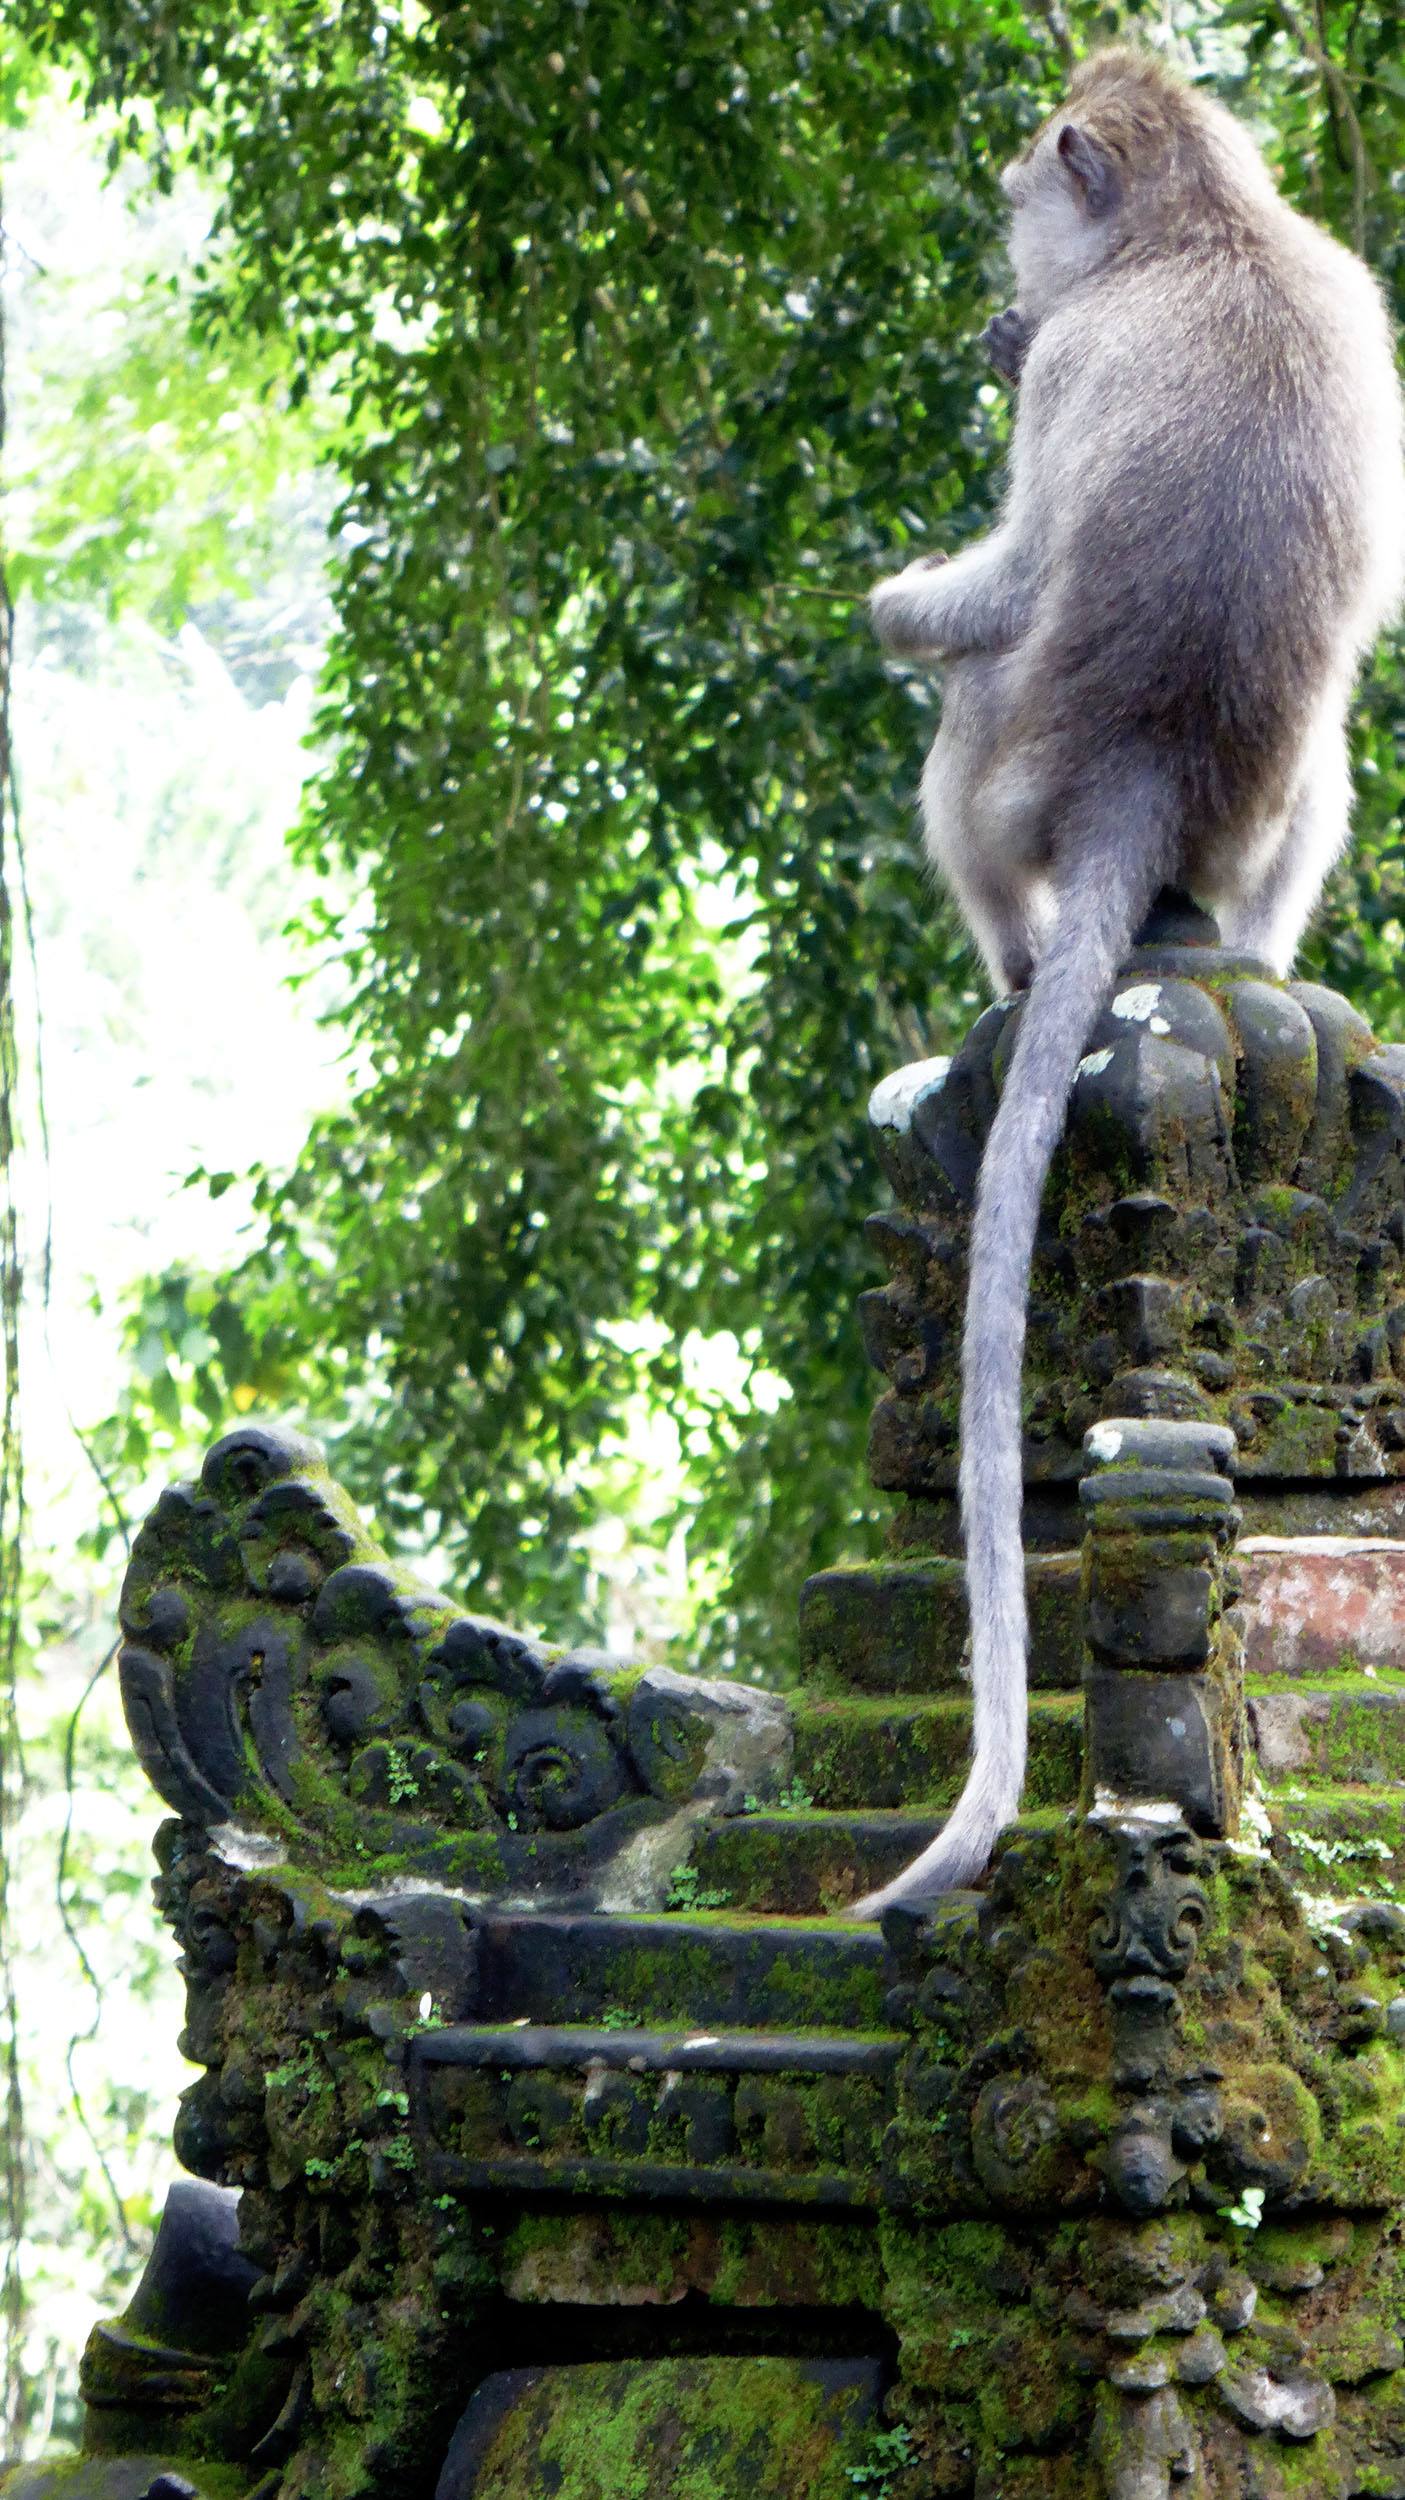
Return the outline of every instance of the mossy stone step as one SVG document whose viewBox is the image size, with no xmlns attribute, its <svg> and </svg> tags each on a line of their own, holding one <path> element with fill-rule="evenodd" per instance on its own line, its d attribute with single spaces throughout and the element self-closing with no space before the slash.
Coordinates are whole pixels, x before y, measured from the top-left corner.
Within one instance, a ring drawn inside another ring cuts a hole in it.
<svg viewBox="0 0 1405 2500">
<path fill-rule="evenodd" d="M 830 1919 L 762 1918 L 731 1911 L 654 1915 L 554 1913 L 484 1914 L 476 1925 L 479 2023 L 573 2025 L 615 2022 L 794 2032 L 880 2029 L 895 1971 L 879 1929 Z"/>
<path fill-rule="evenodd" d="M 1378 1896 L 1394 1900 L 1405 1893 L 1405 1790 L 1365 1783 L 1316 1787 L 1310 1791 L 1286 1790 L 1269 1797 L 1274 1834 L 1273 1854 L 1307 1893 L 1339 1899 Z"/>
<path fill-rule="evenodd" d="M 963 1563 L 953 1558 L 933 1557 L 910 1561 L 852 1565 L 815 1574 L 804 1586 L 800 1601 L 800 1647 L 806 1675 L 814 1688 L 880 1696 L 897 1692 L 927 1693 L 962 1688 L 969 1622 Z M 1083 1657 L 1080 1606 L 1081 1555 L 1077 1549 L 1026 1558 L 1026 1589 L 1030 1629 L 1030 1682 L 1033 1689 L 1078 1690 Z"/>
<path fill-rule="evenodd" d="M 759 1812 L 719 1819 L 703 1827 L 693 1847 L 692 1862 L 705 1889 L 726 1891 L 737 1908 L 802 1915 L 839 1911 L 869 1889 L 893 1878 L 940 1830 L 942 1816 L 896 1810 L 864 1812 L 787 1811 L 780 1813 Z"/>
<path fill-rule="evenodd" d="M 795 1705 L 794 1782 L 813 1808 L 850 1817 L 897 1810 L 945 1810 L 959 1793 L 969 1760 L 971 1709 L 968 1697 L 804 1700 Z M 1266 1779 L 1296 1776 L 1370 1782 L 1405 1779 L 1405 1676 L 1359 1676 L 1314 1680 L 1248 1679 L 1247 1696 L 1250 1736 Z M 1033 1693 L 1026 1802 L 1031 1809 L 1073 1804 L 1079 1796 L 1082 1771 L 1083 1701 L 1080 1693 Z"/>
<path fill-rule="evenodd" d="M 1307 1779 L 1382 1785 L 1405 1780 L 1405 1678 L 1398 1674 L 1388 1677 L 1346 1676 L 1313 1682 L 1249 1679 L 1246 1694 L 1250 1733 L 1263 1777 L 1271 1784 Z"/>
<path fill-rule="evenodd" d="M 971 1708 L 968 1696 L 937 1699 L 801 1700 L 794 1707 L 794 1781 L 816 1807 L 849 1812 L 910 1807 L 946 1808 L 959 1793 L 969 1761 Z M 1073 1803 L 1080 1786 L 1083 1703 L 1081 1692 L 1032 1694 L 1029 1768 L 1025 1794 L 1030 1807 Z"/>
<path fill-rule="evenodd" d="M 769 1914 L 845 1916 L 849 1905 L 861 1894 L 894 1877 L 940 1831 L 942 1816 L 901 1810 L 849 1813 L 790 1810 L 719 1819 L 703 1828 L 694 1847 L 693 1864 L 706 1887 L 728 1890 L 735 1906 Z M 1022 1813 L 1010 1830 L 1016 1839 L 1063 1824 L 1073 1801 L 1067 1806 Z"/>
<path fill-rule="evenodd" d="M 1405 1541 L 1380 1536 L 1304 1534 L 1245 1538 L 1235 1558 L 1242 1583 L 1250 1672 L 1317 1676 L 1360 1661 L 1405 1672 Z M 823 1571 L 806 1582 L 800 1601 L 801 1653 L 810 1687 L 819 1692 L 938 1694 L 962 1689 L 968 1658 L 968 1612 L 963 1563 L 949 1556 L 917 1555 Z M 1033 1690 L 1077 1691 L 1082 1670 L 1081 1554 L 1072 1549 L 1026 1555 L 1026 1588 L 1030 1627 L 1030 1682 Z"/>
</svg>

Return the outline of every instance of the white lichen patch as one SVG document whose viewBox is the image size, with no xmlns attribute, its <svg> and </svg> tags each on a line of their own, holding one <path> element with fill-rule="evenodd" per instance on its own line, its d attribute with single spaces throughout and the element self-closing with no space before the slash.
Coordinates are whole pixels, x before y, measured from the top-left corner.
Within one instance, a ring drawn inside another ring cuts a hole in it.
<svg viewBox="0 0 1405 2500">
<path fill-rule="evenodd" d="M 1078 1072 L 1079 1076 L 1095 1076 L 1100 1074 L 1111 1064 L 1113 1053 L 1111 1049 L 1106 1048 L 1083 1056 L 1079 1064 Z"/>
<path fill-rule="evenodd" d="M 1270 1856 L 1273 1828 L 1266 1800 L 1256 1783 L 1246 1784 L 1241 1800 L 1239 1833 L 1227 1839 L 1227 1846 L 1235 1856 L 1248 1860 L 1264 1860 Z"/>
<path fill-rule="evenodd" d="M 1086 1819 L 1091 1824 L 1102 1826 L 1151 1826 L 1155 1828 L 1173 1827 L 1183 1821 L 1182 1808 L 1173 1801 L 1124 1799 L 1105 1786 L 1100 1785 L 1096 1788 L 1094 1803 Z"/>
<path fill-rule="evenodd" d="M 1116 1459 L 1124 1446 L 1124 1437 L 1119 1427 L 1112 1423 L 1101 1423 L 1091 1428 L 1086 1436 L 1085 1445 L 1090 1456 L 1098 1462 L 1107 1463 Z"/>
<path fill-rule="evenodd" d="M 1145 1023 L 1153 1034 L 1164 1036 L 1170 1033 L 1170 1026 L 1165 1017 L 1158 1012 L 1161 995 L 1160 985 L 1154 982 L 1134 985 L 1116 995 L 1111 1004 L 1111 1013 L 1121 1020 Z"/>
<path fill-rule="evenodd" d="M 949 1057 L 934 1057 L 902 1068 L 881 1079 L 870 1094 L 867 1117 L 872 1126 L 904 1133 L 908 1132 L 917 1102 L 928 1093 L 937 1091 L 944 1082 L 951 1063 Z"/>
</svg>

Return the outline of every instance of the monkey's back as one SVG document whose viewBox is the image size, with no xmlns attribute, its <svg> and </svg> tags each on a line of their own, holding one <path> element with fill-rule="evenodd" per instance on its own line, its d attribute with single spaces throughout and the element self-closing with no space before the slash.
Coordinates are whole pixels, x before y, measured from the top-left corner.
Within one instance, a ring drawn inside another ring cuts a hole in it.
<svg viewBox="0 0 1405 2500">
<path fill-rule="evenodd" d="M 1399 400 L 1384 313 L 1363 268 L 1280 205 L 1271 222 L 1108 268 L 1038 334 L 1026 371 L 1016 440 L 1037 429 L 1038 530 L 1042 566 L 1033 627 L 1025 643 L 1019 739 L 1036 750 L 1053 821 L 1099 758 L 1137 746 L 1175 772 L 1191 867 L 1286 804 L 1309 713 L 1326 683 L 1338 684 L 1383 620 L 1398 580 L 1401 501 Z"/>
</svg>

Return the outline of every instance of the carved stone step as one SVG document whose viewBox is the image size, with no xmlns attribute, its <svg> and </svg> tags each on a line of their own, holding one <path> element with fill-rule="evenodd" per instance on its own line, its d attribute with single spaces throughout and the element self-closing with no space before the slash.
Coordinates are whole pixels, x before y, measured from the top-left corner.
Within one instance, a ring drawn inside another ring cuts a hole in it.
<svg viewBox="0 0 1405 2500">
<path fill-rule="evenodd" d="M 794 1779 L 817 1807 L 853 1811 L 919 1806 L 942 1808 L 954 1801 L 964 1778 L 969 1755 L 970 1703 L 965 1694 L 931 1699 L 800 1701 L 794 1711 Z M 1030 1760 L 1025 1797 L 1031 1808 L 1074 1801 L 1081 1776 L 1083 1702 L 1080 1692 L 1034 1693 L 1030 1713 Z"/>
<path fill-rule="evenodd" d="M 893 1980 L 892 1964 L 879 1929 L 827 1920 L 757 1919 L 730 1912 L 644 1917 L 571 1913 L 486 1914 L 478 1927 L 478 2018 L 493 2023 L 598 2024 L 604 2018 L 637 2026 L 676 2025 L 699 2031 L 720 2026 L 803 2031 L 841 2027 L 867 2031 L 882 2027 L 884 2000 Z"/>
<path fill-rule="evenodd" d="M 887 2086 L 905 2040 L 898 2034 L 768 2033 L 753 2029 L 710 2031 L 704 2026 L 623 2029 L 562 2024 L 505 2028 L 475 2024 L 447 2027 L 417 2040 L 408 2074 L 410 2131 L 426 2187 L 442 2194 L 635 2195 L 686 2203 L 789 2204 L 862 2209 L 878 2202 L 879 2149 L 889 2110 Z"/>
<path fill-rule="evenodd" d="M 842 1917 L 847 1905 L 869 1890 L 891 1879 L 930 1842 L 941 1826 L 941 1815 L 902 1811 L 846 1813 L 790 1810 L 779 1814 L 760 1813 L 718 1820 L 703 1829 L 694 1847 L 693 1862 L 706 1888 L 726 1890 L 736 1908 L 799 1915 L 834 1913 Z M 1020 1817 L 1016 1830 L 1031 1832 L 1057 1818 L 1054 1812 Z"/>
<path fill-rule="evenodd" d="M 1264 1536 L 1241 1539 L 1236 1558 L 1242 1575 L 1247 1670 L 1258 1674 L 1311 1675 L 1367 1664 L 1405 1668 L 1405 1540 L 1379 1536 Z M 803 1664 L 814 1688 L 874 1695 L 960 1690 L 969 1636 L 963 1565 L 951 1557 L 914 1557 L 906 1561 L 847 1566 L 813 1575 L 801 1594 L 800 1629 Z M 1025 1577 L 1030 1621 L 1030 1679 L 1033 1689 L 1077 1691 L 1081 1678 L 1080 1553 L 1073 1550 L 1028 1556 Z"/>
<path fill-rule="evenodd" d="M 897 1564 L 852 1565 L 815 1574 L 805 1585 L 800 1600 L 800 1643 L 804 1669 L 816 1686 L 881 1696 L 897 1692 L 932 1692 L 961 1687 L 969 1624 L 963 1564 L 957 1559 L 938 1557 Z M 1025 1572 L 1030 1625 L 1030 1681 L 1034 1688 L 1077 1690 L 1081 1676 L 1082 1644 L 1079 1604 L 1081 1555 L 1076 1550 L 1029 1557 Z"/>
<path fill-rule="evenodd" d="M 1390 1679 L 1354 1675 L 1315 1685 L 1250 1682 L 1247 1699 L 1250 1733 L 1263 1775 L 1270 1785 L 1319 1780 L 1384 1785 L 1405 1780 L 1405 1674 Z"/>
</svg>

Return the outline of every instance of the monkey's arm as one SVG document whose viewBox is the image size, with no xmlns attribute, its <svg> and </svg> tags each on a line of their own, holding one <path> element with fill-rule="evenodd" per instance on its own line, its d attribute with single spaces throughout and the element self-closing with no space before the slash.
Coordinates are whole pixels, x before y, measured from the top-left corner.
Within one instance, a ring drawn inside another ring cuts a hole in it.
<svg viewBox="0 0 1405 2500">
<path fill-rule="evenodd" d="M 1042 545 L 1046 532 L 1043 495 L 1030 482 L 1021 444 L 1045 431 L 1065 385 L 1060 362 L 1045 349 L 1055 325 L 1033 322 L 1015 306 L 994 317 L 981 337 L 998 371 L 1021 384 L 1012 453 L 1012 490 L 1003 519 L 989 535 L 951 560 L 941 555 L 924 556 L 875 586 L 869 597 L 874 624 L 884 647 L 901 656 L 950 658 L 1009 649 L 1024 637 L 1033 619 Z"/>
<path fill-rule="evenodd" d="M 1024 635 L 1033 615 L 1033 588 L 1024 551 L 1013 530 L 1006 525 L 950 561 L 941 556 L 921 558 L 875 586 L 869 598 L 875 627 L 886 649 L 901 655 L 953 657 L 1008 648 Z"/>
</svg>

